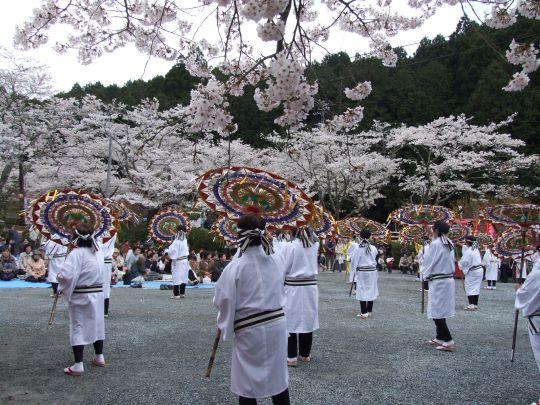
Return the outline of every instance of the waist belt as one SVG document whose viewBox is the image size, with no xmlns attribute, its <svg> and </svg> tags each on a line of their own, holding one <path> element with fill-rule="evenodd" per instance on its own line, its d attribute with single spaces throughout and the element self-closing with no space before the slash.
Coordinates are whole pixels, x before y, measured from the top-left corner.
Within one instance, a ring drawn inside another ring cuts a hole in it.
<svg viewBox="0 0 540 405">
<path fill-rule="evenodd" d="M 258 313 L 244 318 L 234 321 L 234 331 L 236 332 L 240 330 L 258 325 L 270 323 L 275 321 L 280 318 L 285 316 L 283 309 L 281 308 L 275 310 L 271 310 Z"/>
<path fill-rule="evenodd" d="M 86 293 L 98 293 L 103 291 L 102 286 L 103 285 L 96 285 L 92 286 L 77 286 L 73 291 L 73 293 L 81 294 Z"/>
<path fill-rule="evenodd" d="M 113 263 L 112 259 L 107 258 L 105 259 L 104 260 L 104 264 L 111 264 Z"/>
<path fill-rule="evenodd" d="M 51 256 L 54 258 L 62 258 L 67 256 L 67 253 L 56 253 Z"/>
<path fill-rule="evenodd" d="M 532 333 L 536 334 L 540 332 L 540 324 L 539 320 L 533 319 L 539 317 L 540 317 L 540 311 L 538 311 L 534 313 L 528 316 L 527 316 L 529 327 Z"/>
<path fill-rule="evenodd" d="M 179 261 L 181 260 L 185 260 L 189 257 L 187 255 L 185 256 L 181 256 L 175 259 L 172 260 L 175 260 Z"/>
<path fill-rule="evenodd" d="M 468 270 L 471 271 L 473 271 L 481 269 L 483 269 L 483 266 L 481 265 L 477 265 L 472 267 Z"/>
<path fill-rule="evenodd" d="M 356 271 L 376 271 L 376 267 L 370 266 L 357 266 L 356 269 Z"/>
<path fill-rule="evenodd" d="M 427 281 L 430 281 L 442 279 L 452 278 L 455 276 L 452 274 L 434 274 L 426 278 Z"/>
<path fill-rule="evenodd" d="M 287 278 L 286 277 L 284 285 L 295 286 L 308 286 L 317 285 L 317 281 L 316 278 L 296 279 Z"/>
</svg>

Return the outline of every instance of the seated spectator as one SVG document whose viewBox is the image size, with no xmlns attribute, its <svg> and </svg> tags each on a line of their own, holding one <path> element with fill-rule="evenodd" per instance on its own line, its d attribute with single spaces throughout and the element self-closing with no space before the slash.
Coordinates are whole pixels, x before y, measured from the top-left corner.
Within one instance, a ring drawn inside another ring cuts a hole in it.
<svg viewBox="0 0 540 405">
<path fill-rule="evenodd" d="M 188 272 L 188 285 L 194 286 L 195 285 L 199 284 L 200 282 L 195 272 L 190 268 Z"/>
<path fill-rule="evenodd" d="M 123 257 L 120 253 L 120 250 L 116 247 L 113 252 L 113 257 L 112 255 L 113 263 L 113 270 L 112 277 L 116 282 L 116 280 L 120 280 L 122 279 L 124 274 L 125 274 L 124 265 L 124 261 Z"/>
<path fill-rule="evenodd" d="M 208 253 L 204 251 L 200 251 L 200 259 L 198 263 L 199 273 L 199 277 L 203 277 L 210 274 L 208 258 Z"/>
<path fill-rule="evenodd" d="M 28 261 L 32 256 L 32 247 L 30 244 L 26 244 L 23 248 L 23 250 L 19 257 L 18 266 L 19 271 L 17 272 L 20 274 L 25 274 L 28 262 Z"/>
<path fill-rule="evenodd" d="M 46 279 L 46 267 L 45 262 L 41 256 L 39 251 L 35 250 L 30 258 L 27 262 L 26 271 L 27 276 L 25 280 L 29 282 L 44 282 Z"/>
<path fill-rule="evenodd" d="M 190 253 L 188 256 L 188 263 L 190 267 L 190 268 L 196 275 L 200 282 L 200 280 L 202 280 L 201 274 L 199 274 L 199 263 L 197 262 L 197 258 L 195 254 L 194 253 Z"/>
<path fill-rule="evenodd" d="M 211 281 L 213 282 L 217 282 L 223 271 L 230 261 L 227 261 L 226 255 L 225 253 L 221 253 L 218 257 L 218 262 L 217 260 L 214 267 L 214 271 L 212 273 Z"/>
<path fill-rule="evenodd" d="M 146 258 L 141 253 L 137 259 L 132 265 L 128 272 L 123 276 L 124 285 L 130 285 L 133 283 L 142 284 L 144 281 L 147 274 L 147 271 L 145 267 Z"/>
<path fill-rule="evenodd" d="M 169 252 L 165 252 L 164 255 L 163 259 L 165 264 L 164 269 L 165 270 L 163 270 L 165 274 L 172 274 L 172 268 L 171 270 L 172 264 L 172 262 L 168 253 Z"/>
<path fill-rule="evenodd" d="M 13 279 L 17 278 L 17 263 L 15 258 L 11 255 L 10 246 L 6 245 L 1 248 L 0 263 L 0 280 L 5 281 L 9 281 Z"/>
</svg>

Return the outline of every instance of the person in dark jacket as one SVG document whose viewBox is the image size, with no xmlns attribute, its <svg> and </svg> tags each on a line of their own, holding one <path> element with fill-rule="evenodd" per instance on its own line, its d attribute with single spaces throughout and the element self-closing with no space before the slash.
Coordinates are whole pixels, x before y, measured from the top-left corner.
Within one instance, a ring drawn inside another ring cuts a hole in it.
<svg viewBox="0 0 540 405">
<path fill-rule="evenodd" d="M 10 248 L 7 244 L 1 248 L 0 263 L 0 280 L 5 281 L 9 281 L 17 278 L 17 263 L 15 258 L 11 254 Z"/>
</svg>

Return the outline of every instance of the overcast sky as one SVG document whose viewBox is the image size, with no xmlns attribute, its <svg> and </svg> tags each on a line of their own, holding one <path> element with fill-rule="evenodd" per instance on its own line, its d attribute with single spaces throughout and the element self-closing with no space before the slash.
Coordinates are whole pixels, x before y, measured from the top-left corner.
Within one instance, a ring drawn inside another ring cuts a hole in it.
<svg viewBox="0 0 540 405">
<path fill-rule="evenodd" d="M 127 80 L 143 79 L 147 80 L 158 75 L 163 75 L 172 67 L 173 63 L 154 58 L 149 60 L 145 71 L 145 65 L 148 58 L 130 46 L 119 50 L 111 54 L 106 54 L 90 65 L 86 66 L 80 65 L 77 61 L 77 56 L 75 52 L 59 55 L 48 44 L 40 49 L 24 52 L 25 56 L 30 57 L 48 66 L 54 81 L 54 88 L 58 91 L 68 91 L 76 81 L 83 85 L 87 83 L 99 81 L 105 85 L 114 84 L 123 85 Z M 400 34 L 391 40 L 393 46 L 400 46 L 417 43 L 424 37 L 434 38 L 438 33 L 446 36 L 450 35 L 455 29 L 457 23 L 462 14 L 460 8 L 445 6 L 420 29 Z M 40 4 L 42 0 L 9 1 L 5 0 L 0 15 L 0 46 L 12 49 L 14 29 L 16 24 L 21 25 L 32 14 L 32 10 Z M 327 48 L 332 52 L 345 51 L 352 55 L 356 53 L 364 53 L 369 50 L 365 41 L 358 41 L 356 36 L 339 32 L 332 34 Z M 405 46 L 409 55 L 415 51 L 416 45 Z"/>
</svg>

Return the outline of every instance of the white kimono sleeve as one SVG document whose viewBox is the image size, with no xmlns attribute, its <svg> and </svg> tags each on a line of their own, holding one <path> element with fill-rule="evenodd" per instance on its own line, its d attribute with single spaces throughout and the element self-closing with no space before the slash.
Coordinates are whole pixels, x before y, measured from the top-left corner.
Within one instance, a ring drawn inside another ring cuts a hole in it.
<svg viewBox="0 0 540 405">
<path fill-rule="evenodd" d="M 464 275 L 468 275 L 467 274 L 472 265 L 472 250 L 466 250 L 459 262 L 459 266 Z"/>
<path fill-rule="evenodd" d="M 224 271 L 218 280 L 215 286 L 215 293 L 213 303 L 219 310 L 217 318 L 217 326 L 221 331 L 223 340 L 226 341 L 234 332 L 234 324 L 236 309 L 236 285 L 235 274 L 237 273 L 230 268 L 226 271 Z M 231 263 L 226 267 L 230 267 Z"/>
<path fill-rule="evenodd" d="M 58 288 L 58 292 L 62 294 L 69 303 L 72 294 L 77 284 L 82 266 L 80 255 L 77 254 L 76 249 L 67 256 L 66 260 L 62 264 L 57 276 L 59 284 Z"/>
</svg>

